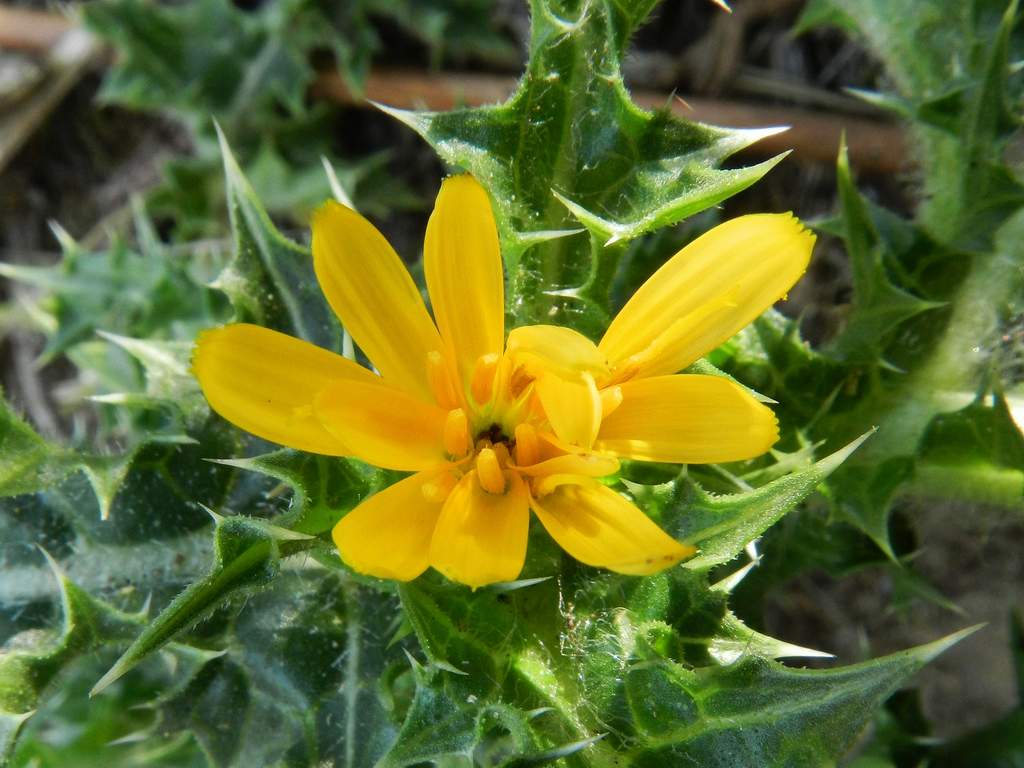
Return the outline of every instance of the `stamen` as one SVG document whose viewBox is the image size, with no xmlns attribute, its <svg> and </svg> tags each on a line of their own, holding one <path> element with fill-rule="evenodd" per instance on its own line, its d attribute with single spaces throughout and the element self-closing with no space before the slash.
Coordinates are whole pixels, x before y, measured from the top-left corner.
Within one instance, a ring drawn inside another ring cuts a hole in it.
<svg viewBox="0 0 1024 768">
<path fill-rule="evenodd" d="M 620 406 L 623 400 L 623 395 L 620 386 L 613 386 L 600 390 L 601 411 L 602 419 L 606 418 Z"/>
<path fill-rule="evenodd" d="M 516 464 L 520 466 L 530 466 L 538 462 L 540 446 L 536 430 L 530 423 L 521 423 L 515 427 L 515 450 Z"/>
<path fill-rule="evenodd" d="M 483 405 L 491 400 L 495 376 L 500 358 L 497 353 L 490 353 L 482 356 L 478 359 L 474 367 L 471 383 L 471 392 L 474 399 L 477 403 Z"/>
<path fill-rule="evenodd" d="M 443 434 L 443 440 L 445 449 L 450 456 L 456 459 L 466 456 L 472 448 L 472 441 L 470 436 L 468 419 L 464 410 L 459 407 L 448 412 Z"/>
<path fill-rule="evenodd" d="M 497 456 L 494 450 L 490 448 L 484 448 L 479 452 L 476 462 L 477 475 L 480 485 L 485 491 L 494 495 L 505 494 L 505 478 Z"/>
<path fill-rule="evenodd" d="M 452 378 L 451 373 L 443 355 L 438 350 L 432 350 L 427 355 L 427 371 L 429 383 L 437 404 L 444 409 L 452 409 L 459 405 L 459 399 Z"/>
</svg>

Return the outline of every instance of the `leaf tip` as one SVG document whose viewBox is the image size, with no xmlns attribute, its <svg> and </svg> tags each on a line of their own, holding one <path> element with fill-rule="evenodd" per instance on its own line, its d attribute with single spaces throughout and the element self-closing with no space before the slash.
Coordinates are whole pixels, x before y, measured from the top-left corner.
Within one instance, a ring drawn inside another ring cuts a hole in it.
<svg viewBox="0 0 1024 768">
<path fill-rule="evenodd" d="M 939 639 L 918 647 L 912 650 L 915 656 L 919 657 L 923 663 L 928 663 L 962 640 L 984 628 L 988 624 L 983 622 L 965 628 Z"/>
<path fill-rule="evenodd" d="M 818 468 L 822 471 L 824 476 L 828 476 L 837 468 L 868 439 L 879 429 L 876 425 L 867 432 L 855 439 L 845 446 L 819 461 Z"/>
<path fill-rule="evenodd" d="M 91 699 L 102 692 L 126 673 L 132 664 L 126 662 L 126 658 L 123 654 L 115 663 L 100 679 L 92 688 L 87 696 Z"/>
<path fill-rule="evenodd" d="M 225 517 L 216 512 L 211 508 L 201 502 L 197 502 L 198 506 L 203 509 L 206 513 L 210 515 L 215 525 L 219 525 L 220 523 L 224 521 Z"/>
</svg>

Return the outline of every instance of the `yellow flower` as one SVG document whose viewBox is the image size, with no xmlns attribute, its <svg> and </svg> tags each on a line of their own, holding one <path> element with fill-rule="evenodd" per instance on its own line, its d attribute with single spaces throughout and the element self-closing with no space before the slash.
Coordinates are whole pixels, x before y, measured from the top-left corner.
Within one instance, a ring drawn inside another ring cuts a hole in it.
<svg viewBox="0 0 1024 768">
<path fill-rule="evenodd" d="M 381 234 L 359 214 L 337 203 L 326 203 L 314 216 L 312 250 L 317 277 L 330 305 L 377 372 L 321 348 L 262 327 L 240 323 L 205 332 L 197 342 L 193 369 L 212 408 L 233 423 L 268 440 L 308 452 L 356 457 L 376 466 L 415 473 L 364 501 L 340 520 L 332 533 L 342 559 L 357 572 L 408 581 L 432 566 L 451 579 L 474 587 L 517 578 L 524 562 L 531 508 L 550 535 L 572 556 L 587 564 L 629 574 L 655 573 L 696 551 L 670 537 L 632 503 L 597 479 L 617 471 L 619 458 L 676 463 L 726 462 L 763 454 L 778 438 L 774 413 L 726 378 L 676 373 L 736 333 L 785 293 L 806 269 L 814 239 L 791 215 L 751 215 L 720 225 L 676 254 L 625 305 L 597 345 L 571 329 L 541 325 L 514 328 L 505 338 L 503 277 L 497 230 L 487 193 L 470 175 L 444 181 L 425 235 L 424 262 L 433 320 L 405 266 Z"/>
</svg>

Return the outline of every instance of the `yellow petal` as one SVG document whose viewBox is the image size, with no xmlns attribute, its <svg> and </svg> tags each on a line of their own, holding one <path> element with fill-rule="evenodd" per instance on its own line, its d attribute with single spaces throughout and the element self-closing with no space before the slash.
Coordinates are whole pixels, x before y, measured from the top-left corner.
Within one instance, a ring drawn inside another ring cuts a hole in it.
<svg viewBox="0 0 1024 768">
<path fill-rule="evenodd" d="M 475 363 L 483 355 L 501 353 L 504 341 L 504 291 L 502 266 L 497 229 L 489 198 L 478 182 L 470 175 L 451 176 L 443 182 L 427 226 L 424 243 L 424 272 L 433 310 L 442 337 L 454 354 L 463 382 L 470 382 Z"/>
<path fill-rule="evenodd" d="M 236 324 L 205 331 L 198 337 L 193 358 L 193 370 L 210 405 L 217 413 L 241 428 L 267 440 L 301 450 L 330 455 L 345 455 L 349 453 L 343 442 L 324 429 L 313 414 L 313 401 L 318 393 L 336 380 L 345 379 L 372 383 L 379 379 L 376 375 L 353 362 L 333 353 L 282 333 L 250 324 Z"/>
<path fill-rule="evenodd" d="M 723 342 L 750 323 L 790 289 L 807 267 L 815 239 L 791 214 L 759 214 L 740 217 L 721 224 L 683 248 L 646 281 L 614 319 L 598 347 L 612 363 L 622 363 L 637 354 L 641 376 L 675 373 Z"/>
<path fill-rule="evenodd" d="M 416 578 L 428 567 L 430 541 L 444 502 L 429 500 L 423 488 L 436 480 L 436 473 L 420 472 L 377 493 L 351 511 L 336 524 L 332 535 L 342 560 L 358 572 L 373 576 L 404 581 Z"/>
<path fill-rule="evenodd" d="M 639 460 L 678 463 L 714 463 L 752 458 L 766 452 L 778 438 L 777 422 L 771 410 L 757 401 L 740 386 L 722 377 L 701 375 L 674 375 L 632 380 L 621 385 L 623 399 L 621 405 L 604 420 L 594 447 L 621 457 Z"/>
<path fill-rule="evenodd" d="M 613 490 L 593 480 L 583 482 L 559 485 L 556 490 L 539 499 L 531 499 L 531 506 L 548 532 L 567 553 L 586 564 L 630 575 L 644 575 L 654 573 L 672 565 L 696 551 L 694 547 L 678 542 L 663 531 L 639 509 Z"/>
<path fill-rule="evenodd" d="M 519 326 L 510 332 L 506 347 L 507 352 L 520 364 L 524 365 L 534 376 L 539 376 L 545 370 L 567 379 L 578 379 L 586 372 L 598 379 L 607 372 L 608 366 L 606 357 L 591 340 L 570 328 L 544 325 Z"/>
<path fill-rule="evenodd" d="M 529 498 L 522 480 L 513 472 L 506 473 L 507 489 L 503 495 L 493 495 L 482 489 L 474 470 L 465 475 L 448 497 L 436 526 L 430 548 L 430 564 L 450 579 L 476 588 L 491 583 L 514 580 L 518 577 L 525 559 L 529 520 Z"/>
<path fill-rule="evenodd" d="M 426 398 L 433 397 L 428 377 L 426 357 L 430 352 L 443 350 L 440 338 L 411 277 L 401 260 L 378 230 L 358 213 L 338 203 L 328 201 L 314 213 L 312 246 L 316 275 L 327 300 L 354 340 L 389 384 Z"/>
<path fill-rule="evenodd" d="M 602 409 L 601 398 L 591 374 L 584 374 L 584 378 L 578 382 L 564 379 L 554 373 L 545 373 L 535 383 L 537 393 L 547 418 L 559 439 L 567 443 L 587 449 L 591 447 L 601 425 Z"/>
<path fill-rule="evenodd" d="M 376 466 L 403 471 L 414 471 L 436 467 L 445 463 L 444 432 L 448 412 L 398 389 L 379 383 L 337 381 L 325 388 L 314 401 L 314 411 L 324 428 L 349 448 L 350 454 Z"/>
<path fill-rule="evenodd" d="M 569 453 L 516 469 L 522 474 L 531 477 L 543 477 L 556 474 L 579 475 L 594 477 L 601 477 L 615 473 L 619 468 L 619 461 L 613 457 L 585 453 L 579 454 Z"/>
</svg>

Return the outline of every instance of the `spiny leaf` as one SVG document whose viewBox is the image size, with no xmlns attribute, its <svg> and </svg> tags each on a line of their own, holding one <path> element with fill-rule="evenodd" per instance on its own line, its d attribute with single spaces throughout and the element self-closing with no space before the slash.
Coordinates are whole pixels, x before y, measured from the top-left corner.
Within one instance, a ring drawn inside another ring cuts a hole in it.
<svg viewBox="0 0 1024 768">
<path fill-rule="evenodd" d="M 843 467 L 829 481 L 829 489 L 834 498 L 834 504 L 840 515 L 868 535 L 891 560 L 896 560 L 889 537 L 888 523 L 893 499 L 898 489 L 914 475 L 915 462 L 910 457 L 894 457 L 878 463 L 858 463 Z"/>
<path fill-rule="evenodd" d="M 330 349 L 340 349 L 342 334 L 340 325 L 321 294 L 315 276 L 309 251 L 284 237 L 273 224 L 232 154 L 224 135 L 218 131 L 223 160 L 235 247 L 235 256 L 213 284 L 227 294 L 235 310 L 235 320 L 252 322 L 299 337 Z"/>
<path fill-rule="evenodd" d="M 30 493 L 53 485 L 74 468 L 64 450 L 47 442 L 13 412 L 0 392 L 0 497 Z"/>
<path fill-rule="evenodd" d="M 828 352 L 846 363 L 883 363 L 882 354 L 886 337 L 896 331 L 902 322 L 918 314 L 943 305 L 921 299 L 894 285 L 887 274 L 885 264 L 884 243 L 876 232 L 866 206 L 854 184 L 850 171 L 845 139 L 840 147 L 837 169 L 837 181 L 841 202 L 845 244 L 852 268 L 854 296 L 853 307 L 841 333 L 829 343 Z"/>
<path fill-rule="evenodd" d="M 141 617 L 120 612 L 92 597 L 69 579 L 50 556 L 44 552 L 59 586 L 62 609 L 62 628 L 55 636 L 40 640 L 39 636 L 26 637 L 23 644 L 16 635 L 0 653 L 0 764 L 6 764 L 18 734 L 25 721 L 38 707 L 51 683 L 73 660 L 108 643 L 120 642 L 132 636 L 141 624 Z"/>
<path fill-rule="evenodd" d="M 278 524 L 306 534 L 317 535 L 330 530 L 344 514 L 367 496 L 380 481 L 380 473 L 358 461 L 305 453 L 287 449 L 246 459 L 222 459 L 218 463 L 254 472 L 258 472 L 286 483 L 293 491 L 292 505 L 287 514 L 277 520 Z"/>
<path fill-rule="evenodd" d="M 1019 120 L 1007 106 L 1021 94 L 1021 77 L 1009 69 L 1009 62 L 1021 58 L 1020 39 L 1012 34 L 1017 20 L 1017 1 L 989 0 L 951 5 L 941 0 L 818 0 L 809 5 L 798 29 L 803 30 L 819 24 L 833 24 L 857 33 L 883 62 L 901 97 L 905 112 L 913 115 L 911 144 L 924 171 L 921 218 L 924 228 L 946 244 L 983 249 L 991 246 L 991 236 L 1002 219 L 1024 202 L 1021 185 L 1007 173 L 1002 158 L 1003 149 Z"/>
<path fill-rule="evenodd" d="M 744 656 L 753 655 L 771 659 L 794 658 L 831 658 L 832 654 L 796 645 L 764 634 L 751 629 L 729 611 L 720 623 L 716 634 L 709 643 L 709 653 L 718 664 L 726 665 L 736 662 Z"/>
<path fill-rule="evenodd" d="M 623 85 L 620 62 L 633 29 L 646 17 L 655 3 L 617 3 L 606 0 L 577 4 L 548 0 L 533 0 L 530 61 L 515 93 L 505 104 L 440 113 L 386 110 L 421 134 L 447 162 L 469 169 L 492 194 L 513 298 L 512 310 L 519 323 L 552 321 L 572 325 L 593 336 L 607 323 L 607 297 L 624 242 L 712 206 L 758 180 L 781 158 L 745 168 L 723 170 L 718 167 L 729 156 L 766 135 L 766 131 L 733 131 L 691 123 L 672 117 L 667 110 L 649 113 L 633 105 Z M 532 244 L 536 232 L 571 229 L 579 220 L 590 234 Z"/>
<path fill-rule="evenodd" d="M 277 574 L 281 556 L 307 549 L 316 544 L 315 540 L 247 518 L 233 517 L 219 519 L 215 531 L 215 559 L 210 573 L 190 586 L 152 621 L 111 668 L 92 689 L 91 696 L 99 693 L 145 658 L 161 648 L 183 629 L 194 624 L 207 615 L 212 609 L 240 591 L 256 589 L 269 583 Z"/>
<path fill-rule="evenodd" d="M 711 496 L 696 486 L 680 483 L 662 512 L 667 526 L 677 537 L 698 546 L 698 555 L 682 564 L 687 568 L 703 571 L 728 562 L 743 552 L 744 548 L 814 491 L 869 435 L 864 435 L 842 449 L 822 459 L 810 467 L 775 480 L 760 488 L 726 496 Z"/>
<path fill-rule="evenodd" d="M 826 670 L 797 670 L 751 656 L 729 666 L 690 672 L 668 662 L 641 667 L 642 677 L 627 676 L 627 687 L 633 679 L 629 699 L 641 728 L 638 746 L 631 750 L 634 765 L 642 767 L 692 763 L 713 768 L 743 765 L 785 766 L 796 765 L 831 765 L 840 759 L 866 723 L 873 709 L 927 662 L 970 633 L 974 627 L 929 644 L 853 666 Z"/>
</svg>

